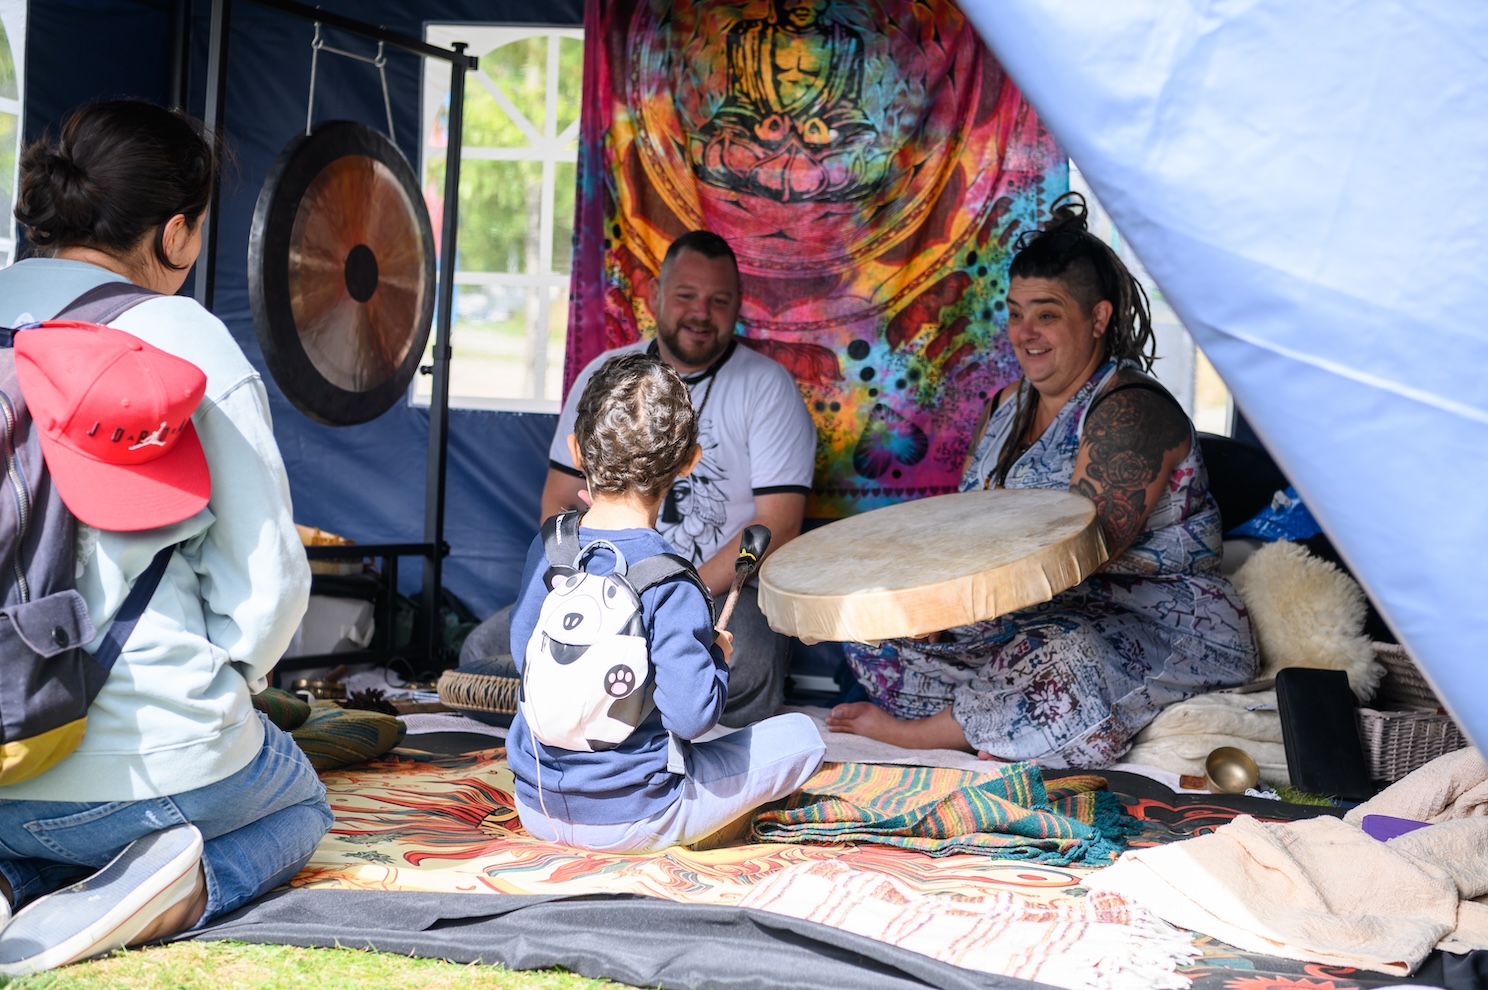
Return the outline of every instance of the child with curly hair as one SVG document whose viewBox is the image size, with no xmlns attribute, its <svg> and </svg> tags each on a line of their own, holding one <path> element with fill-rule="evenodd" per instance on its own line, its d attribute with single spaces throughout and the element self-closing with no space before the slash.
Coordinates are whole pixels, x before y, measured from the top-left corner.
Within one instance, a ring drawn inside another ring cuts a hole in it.
<svg viewBox="0 0 1488 990">
<path fill-rule="evenodd" d="M 644 635 L 652 676 L 637 688 L 633 730 L 625 720 L 613 735 L 559 747 L 534 713 L 581 702 L 582 686 L 569 681 L 558 691 L 531 676 L 538 669 L 558 670 L 549 657 L 563 648 L 548 641 L 544 602 L 572 572 L 554 564 L 540 535 L 529 550 L 511 625 L 512 654 L 523 677 L 523 698 L 508 735 L 508 760 L 516 778 L 516 807 L 525 829 L 536 837 L 598 851 L 635 854 L 698 841 L 759 806 L 797 790 L 820 765 L 825 749 L 814 723 L 803 714 L 783 714 L 706 742 L 694 742 L 716 726 L 728 694 L 729 633 L 714 631 L 711 601 L 693 574 L 679 573 L 639 593 L 639 631 Z M 673 369 L 646 354 L 633 353 L 611 359 L 593 376 L 582 396 L 569 446 L 587 484 L 591 504 L 577 528 L 577 544 L 589 574 L 637 573 L 637 564 L 673 550 L 654 528 L 669 487 L 695 467 L 700 457 L 696 419 L 688 389 Z M 564 628 L 575 628 L 592 617 L 578 606 L 558 618 Z M 558 662 L 577 672 L 578 660 L 567 655 Z M 558 524 L 549 519 L 550 538 Z"/>
</svg>

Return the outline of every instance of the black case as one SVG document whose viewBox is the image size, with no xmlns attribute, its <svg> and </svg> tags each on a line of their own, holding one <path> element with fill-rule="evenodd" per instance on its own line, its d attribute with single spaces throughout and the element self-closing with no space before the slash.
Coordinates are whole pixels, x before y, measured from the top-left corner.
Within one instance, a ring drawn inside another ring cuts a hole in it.
<svg viewBox="0 0 1488 990">
<path fill-rule="evenodd" d="M 1361 744 L 1355 710 L 1356 700 L 1343 671 L 1297 667 L 1280 669 L 1275 680 L 1284 745 L 1290 779 L 1293 786 L 1309 794 L 1333 796 L 1348 801 L 1364 801 L 1374 794 Z"/>
</svg>

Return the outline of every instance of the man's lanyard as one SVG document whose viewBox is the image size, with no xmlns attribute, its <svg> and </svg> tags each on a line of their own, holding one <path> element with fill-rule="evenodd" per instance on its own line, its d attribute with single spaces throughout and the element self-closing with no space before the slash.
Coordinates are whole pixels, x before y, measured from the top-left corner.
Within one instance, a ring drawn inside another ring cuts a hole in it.
<svg viewBox="0 0 1488 990">
<path fill-rule="evenodd" d="M 691 392 L 695 390 L 695 386 L 704 382 L 709 382 L 707 391 L 696 411 L 696 418 L 700 427 L 703 413 L 716 386 L 715 378 L 722 366 L 730 359 L 738 345 L 737 338 L 730 341 L 724 353 L 703 371 L 689 376 L 680 376 Z M 654 358 L 660 358 L 658 341 L 653 337 L 646 350 L 647 355 Z"/>
</svg>

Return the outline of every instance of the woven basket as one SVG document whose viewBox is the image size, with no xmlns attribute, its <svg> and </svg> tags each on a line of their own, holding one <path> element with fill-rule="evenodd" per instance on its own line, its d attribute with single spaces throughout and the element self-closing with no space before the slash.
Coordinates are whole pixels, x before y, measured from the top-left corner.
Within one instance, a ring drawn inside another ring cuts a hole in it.
<svg viewBox="0 0 1488 990">
<path fill-rule="evenodd" d="M 1384 712 L 1367 709 L 1357 709 L 1358 721 L 1371 779 L 1393 783 L 1439 756 L 1464 748 L 1467 744 L 1465 736 L 1450 717 L 1430 711 Z"/>
<path fill-rule="evenodd" d="M 1374 643 L 1375 658 L 1386 668 L 1373 702 L 1382 710 L 1401 711 L 1430 709 L 1436 710 L 1444 707 L 1417 665 L 1402 646 L 1396 644 Z"/>
<path fill-rule="evenodd" d="M 450 708 L 501 715 L 514 715 L 517 710 L 518 693 L 520 678 L 447 670 L 441 674 L 436 686 L 440 701 Z"/>
<path fill-rule="evenodd" d="M 1393 783 L 1433 759 L 1467 746 L 1466 736 L 1442 708 L 1439 700 L 1415 663 L 1401 646 L 1376 643 L 1376 658 L 1385 666 L 1386 672 L 1374 701 L 1381 709 L 1361 708 L 1357 710 L 1359 727 L 1371 778 L 1378 781 Z"/>
</svg>

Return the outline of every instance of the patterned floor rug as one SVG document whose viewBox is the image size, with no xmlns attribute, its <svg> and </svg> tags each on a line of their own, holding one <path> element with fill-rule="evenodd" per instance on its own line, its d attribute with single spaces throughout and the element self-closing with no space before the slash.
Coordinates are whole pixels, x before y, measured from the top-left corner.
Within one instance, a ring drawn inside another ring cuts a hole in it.
<svg viewBox="0 0 1488 990">
<path fill-rule="evenodd" d="M 1080 883 L 1092 867 L 1001 859 L 966 851 L 937 855 L 890 845 L 753 843 L 634 856 L 593 854 L 530 838 L 523 832 L 512 806 L 513 779 L 498 748 L 448 754 L 417 736 L 384 759 L 323 775 L 337 822 L 293 885 L 302 888 L 563 895 L 641 894 L 689 904 L 762 908 L 813 920 L 831 908 L 824 902 L 793 904 L 811 884 L 860 889 L 853 916 L 840 915 L 837 925 L 960 965 L 1068 986 L 1080 985 L 1058 969 L 1059 955 L 1040 948 L 1024 958 L 987 960 L 977 956 L 975 946 L 1012 938 L 1006 928 L 988 929 L 991 914 L 1004 925 L 1010 905 L 1017 905 L 1018 921 L 1045 926 L 1031 944 L 1057 931 L 1072 944 L 1124 931 L 1114 925 L 1138 923 L 1093 901 Z M 1399 984 L 1395 977 L 1247 954 L 1203 937 L 1185 935 L 1178 982 L 1160 982 L 1138 968 L 1086 986 L 1191 986 L 1200 990 L 1348 990 Z M 1111 772 L 1108 785 L 1138 824 L 1132 845 L 1166 842 L 1213 829 L 1243 812 L 1276 821 L 1318 811 L 1251 798 L 1175 794 L 1162 784 L 1134 774 Z M 893 916 L 861 910 L 862 899 L 872 896 L 903 908 Z M 909 931 L 906 919 L 921 915 L 941 920 Z M 1173 946 L 1154 935 L 1153 960 Z M 967 918 L 959 928 L 945 921 L 950 912 Z M 1058 775 L 1050 773 L 1050 792 L 1057 788 Z"/>
</svg>

